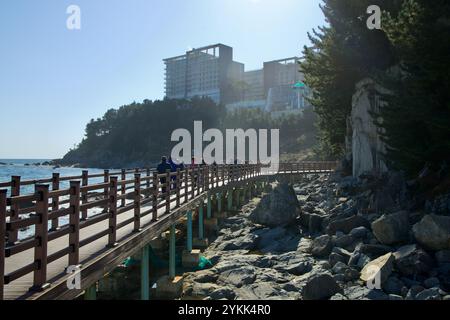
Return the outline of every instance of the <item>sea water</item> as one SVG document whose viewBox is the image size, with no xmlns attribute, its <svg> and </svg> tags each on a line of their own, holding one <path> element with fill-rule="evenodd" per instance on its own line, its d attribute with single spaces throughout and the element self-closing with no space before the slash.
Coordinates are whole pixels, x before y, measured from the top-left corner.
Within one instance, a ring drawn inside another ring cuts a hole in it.
<svg viewBox="0 0 450 320">
<path fill-rule="evenodd" d="M 21 176 L 21 181 L 30 180 L 47 179 L 51 178 L 53 173 L 59 173 L 60 177 L 69 176 L 81 176 L 83 170 L 88 170 L 89 174 L 94 174 L 103 173 L 104 169 L 92 168 L 76 168 L 64 167 L 56 168 L 52 166 L 33 165 L 35 164 L 50 161 L 49 159 L 0 159 L 0 183 L 11 181 L 11 176 Z M 34 235 L 34 226 L 33 226 L 19 230 L 19 239 L 24 239 Z M 32 194 L 34 191 L 34 184 L 31 185 L 21 186 L 20 195 Z M 102 208 L 93 208 L 88 211 L 88 217 L 102 212 Z M 103 181 L 103 177 L 96 178 L 89 178 L 89 184 L 102 183 Z M 61 227 L 68 223 L 68 217 L 65 216 L 58 219 Z M 60 189 L 69 188 L 70 181 L 60 181 Z M 61 208 L 67 208 L 68 204 L 64 205 L 61 205 Z M 5 188 L 10 196 L 10 188 Z M 26 217 L 29 215 L 26 214 L 21 217 Z M 51 182 L 49 186 L 51 191 Z"/>
</svg>

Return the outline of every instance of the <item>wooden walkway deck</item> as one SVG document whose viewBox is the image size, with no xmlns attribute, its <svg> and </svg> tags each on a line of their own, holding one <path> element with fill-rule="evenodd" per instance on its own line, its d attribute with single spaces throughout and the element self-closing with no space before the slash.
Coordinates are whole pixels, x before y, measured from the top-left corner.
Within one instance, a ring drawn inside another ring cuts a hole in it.
<svg viewBox="0 0 450 320">
<path fill-rule="evenodd" d="M 288 176 L 313 173 L 326 173 L 334 170 L 336 163 L 324 162 L 317 162 L 313 164 L 296 164 L 282 167 L 276 175 L 262 173 L 260 165 L 226 165 L 214 167 L 199 167 L 195 169 L 159 175 L 154 172 L 141 179 L 140 171 L 135 171 L 134 178 L 126 181 L 127 175 L 122 175 L 122 181 L 109 175 L 103 184 L 79 186 L 80 182 L 74 179 L 70 189 L 46 191 L 42 195 L 42 186 L 37 185 L 35 194 L 6 197 L 6 191 L 0 192 L 0 224 L 3 219 L 2 239 L 8 238 L 21 227 L 35 225 L 35 236 L 10 244 L 0 243 L 2 256 L 0 260 L 1 281 L 0 286 L 4 299 L 73 299 L 121 263 L 129 256 L 137 252 L 167 229 L 184 215 L 186 211 L 194 210 L 204 203 L 210 194 L 229 191 L 235 188 L 280 175 Z M 66 283 L 69 276 L 65 271 L 68 265 L 81 265 L 81 289 L 68 290 Z M 66 215 L 70 217 L 69 224 L 60 226 L 55 231 L 38 224 L 53 223 L 56 216 L 62 217 Z M 98 213 L 80 222 L 80 218 L 88 209 L 105 206 L 108 211 L 104 213 Z M 89 201 L 86 194 L 95 190 L 101 190 L 104 199 Z M 21 210 L 19 204 L 32 200 L 34 205 Z M 166 182 L 177 180 L 169 194 Z M 66 209 L 62 205 L 54 206 L 55 200 L 69 205 Z M 21 218 L 21 211 L 35 214 Z M 126 198 L 133 200 L 129 205 L 125 203 Z M 66 195 L 70 195 L 70 200 L 62 200 Z M 48 209 L 48 205 L 53 206 L 52 210 Z"/>
</svg>

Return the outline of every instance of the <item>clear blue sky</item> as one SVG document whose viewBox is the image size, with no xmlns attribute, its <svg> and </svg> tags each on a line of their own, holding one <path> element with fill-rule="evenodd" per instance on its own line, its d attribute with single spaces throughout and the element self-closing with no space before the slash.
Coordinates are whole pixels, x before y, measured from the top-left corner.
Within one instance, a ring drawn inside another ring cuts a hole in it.
<svg viewBox="0 0 450 320">
<path fill-rule="evenodd" d="M 308 44 L 307 31 L 325 23 L 318 0 L 71 0 L 1 0 L 0 5 L 0 158 L 60 158 L 83 137 L 86 123 L 92 118 L 101 117 L 106 110 L 136 101 L 161 99 L 164 95 L 164 67 L 162 59 L 184 53 L 188 49 L 221 42 L 233 47 L 235 60 L 245 63 L 247 70 L 260 68 L 265 61 L 301 54 L 303 45 Z M 71 3 L 81 7 L 81 30 L 67 30 L 66 25 L 66 9 Z"/>
</svg>

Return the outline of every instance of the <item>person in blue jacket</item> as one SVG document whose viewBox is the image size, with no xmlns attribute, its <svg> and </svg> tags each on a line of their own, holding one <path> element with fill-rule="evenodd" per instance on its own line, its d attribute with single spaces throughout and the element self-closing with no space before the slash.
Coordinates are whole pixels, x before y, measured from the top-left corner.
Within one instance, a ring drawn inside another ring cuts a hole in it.
<svg viewBox="0 0 450 320">
<path fill-rule="evenodd" d="M 167 159 L 164 155 L 161 159 L 161 162 L 157 167 L 158 174 L 163 174 L 167 172 L 167 170 L 171 171 L 171 166 L 167 161 Z M 160 183 L 163 184 L 167 183 L 166 182 L 166 178 L 165 177 L 161 177 L 160 179 Z M 162 192 L 163 194 L 166 192 L 166 188 L 164 185 L 162 188 Z"/>
</svg>

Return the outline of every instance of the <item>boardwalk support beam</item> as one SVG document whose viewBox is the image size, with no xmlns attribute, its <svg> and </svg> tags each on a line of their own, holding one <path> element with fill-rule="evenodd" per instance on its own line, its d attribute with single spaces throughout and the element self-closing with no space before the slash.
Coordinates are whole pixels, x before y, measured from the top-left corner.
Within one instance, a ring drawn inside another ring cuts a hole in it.
<svg viewBox="0 0 450 320">
<path fill-rule="evenodd" d="M 149 270 L 149 246 L 147 245 L 143 247 L 141 255 L 141 300 L 149 300 L 150 295 L 150 291 Z"/>
</svg>

